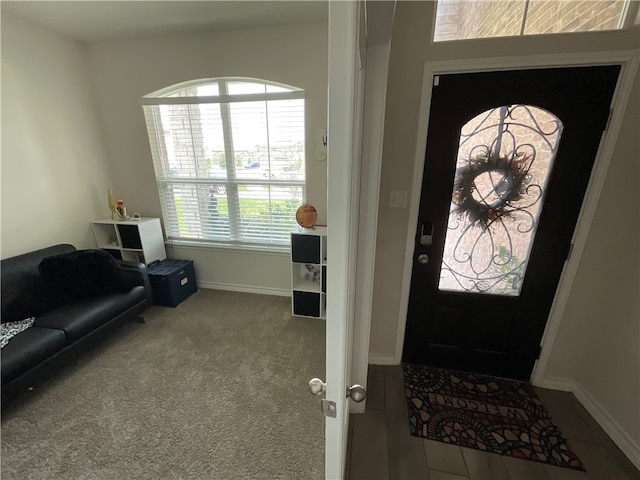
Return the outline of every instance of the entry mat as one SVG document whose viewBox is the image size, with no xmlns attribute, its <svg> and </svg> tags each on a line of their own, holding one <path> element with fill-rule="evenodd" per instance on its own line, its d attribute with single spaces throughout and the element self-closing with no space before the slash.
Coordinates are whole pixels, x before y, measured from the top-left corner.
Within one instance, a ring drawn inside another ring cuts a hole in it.
<svg viewBox="0 0 640 480">
<path fill-rule="evenodd" d="M 410 433 L 414 436 L 474 449 L 585 471 L 584 466 L 575 454 L 569 448 L 559 429 L 553 422 L 530 384 L 501 378 L 461 372 L 405 363 L 403 366 L 408 407 Z"/>
</svg>

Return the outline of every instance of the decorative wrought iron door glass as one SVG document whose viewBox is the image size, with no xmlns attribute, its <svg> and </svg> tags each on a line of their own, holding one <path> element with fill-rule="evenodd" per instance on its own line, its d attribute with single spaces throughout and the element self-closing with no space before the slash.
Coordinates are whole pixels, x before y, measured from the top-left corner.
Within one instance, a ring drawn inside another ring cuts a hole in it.
<svg viewBox="0 0 640 480">
<path fill-rule="evenodd" d="M 516 296 L 520 294 L 528 260 L 543 202 L 545 190 L 562 133 L 563 123 L 549 111 L 529 105 L 508 105 L 494 108 L 477 115 L 461 128 L 454 184 L 439 282 L 439 290 Z"/>
</svg>

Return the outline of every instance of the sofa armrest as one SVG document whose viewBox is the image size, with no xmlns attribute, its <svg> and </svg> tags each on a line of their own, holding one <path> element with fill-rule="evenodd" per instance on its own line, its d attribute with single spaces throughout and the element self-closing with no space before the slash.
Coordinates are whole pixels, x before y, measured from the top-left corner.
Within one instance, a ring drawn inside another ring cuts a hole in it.
<svg viewBox="0 0 640 480">
<path fill-rule="evenodd" d="M 117 260 L 117 262 L 121 268 L 135 272 L 139 272 L 142 277 L 144 284 L 146 298 L 149 306 L 153 305 L 153 299 L 151 285 L 147 271 L 146 266 L 142 263 L 132 262 L 121 260 Z"/>
</svg>

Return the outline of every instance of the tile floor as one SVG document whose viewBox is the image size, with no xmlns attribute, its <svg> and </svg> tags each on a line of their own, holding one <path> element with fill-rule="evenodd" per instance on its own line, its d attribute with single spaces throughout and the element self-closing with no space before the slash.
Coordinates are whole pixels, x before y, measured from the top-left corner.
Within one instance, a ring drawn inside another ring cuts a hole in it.
<svg viewBox="0 0 640 480">
<path fill-rule="evenodd" d="M 461 480 L 465 479 L 474 480 L 640 480 L 640 473 L 618 448 L 572 394 L 542 389 L 536 389 L 541 399 L 573 449 L 587 469 L 586 473 L 474 450 L 418 438 L 409 435 L 403 376 L 401 366 L 370 366 L 369 375 L 367 413 L 351 415 L 347 476 L 349 480 Z"/>
</svg>

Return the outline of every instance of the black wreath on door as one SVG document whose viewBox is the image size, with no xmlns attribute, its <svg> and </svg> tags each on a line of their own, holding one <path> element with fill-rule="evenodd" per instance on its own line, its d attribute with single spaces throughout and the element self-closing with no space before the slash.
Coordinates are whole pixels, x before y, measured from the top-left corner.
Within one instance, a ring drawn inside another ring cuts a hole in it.
<svg viewBox="0 0 640 480">
<path fill-rule="evenodd" d="M 512 159 L 493 155 L 486 157 L 479 156 L 465 167 L 458 170 L 454 183 L 454 190 L 452 200 L 456 207 L 453 213 L 466 214 L 470 223 L 479 225 L 486 228 L 494 222 L 499 221 L 513 211 L 520 209 L 512 205 L 524 197 L 531 178 L 526 167 L 530 158 L 528 155 L 522 155 L 520 159 Z M 484 178 L 490 181 L 492 188 L 487 191 L 480 191 L 477 184 Z"/>
</svg>

